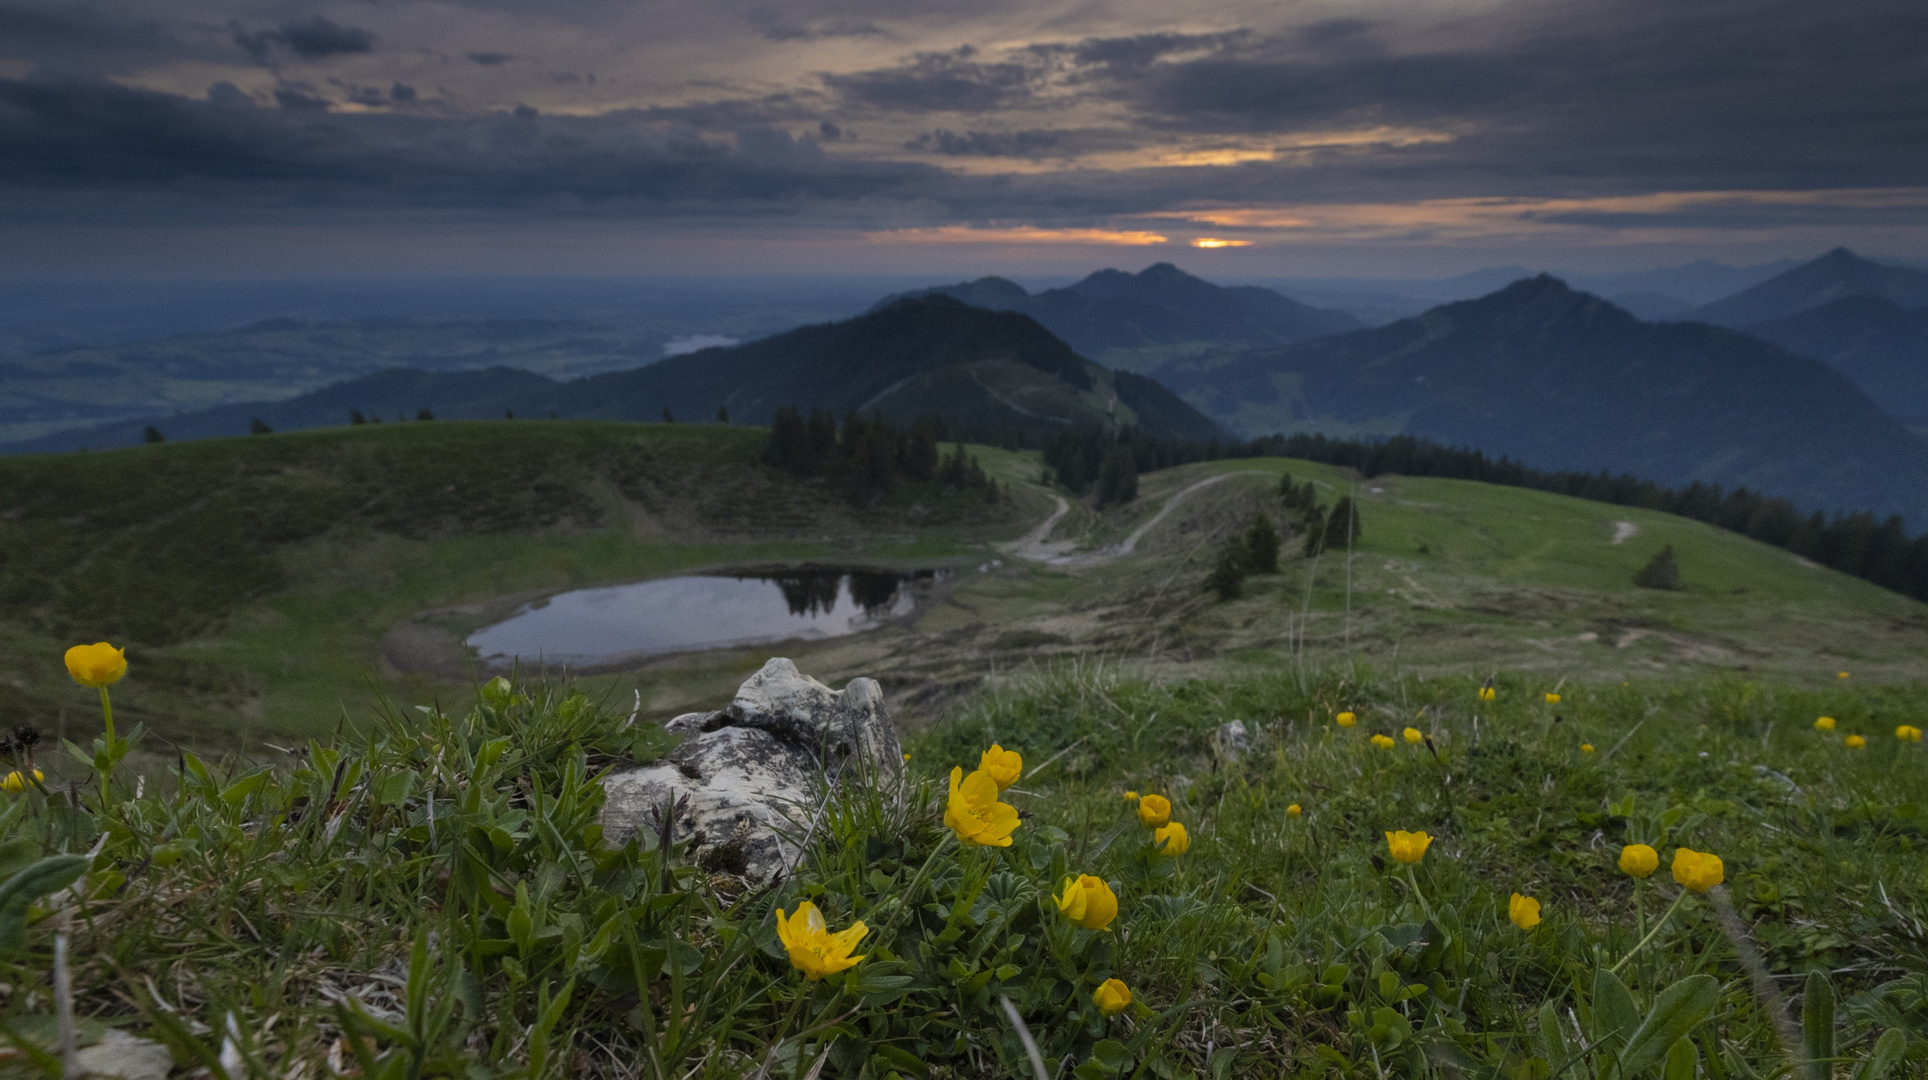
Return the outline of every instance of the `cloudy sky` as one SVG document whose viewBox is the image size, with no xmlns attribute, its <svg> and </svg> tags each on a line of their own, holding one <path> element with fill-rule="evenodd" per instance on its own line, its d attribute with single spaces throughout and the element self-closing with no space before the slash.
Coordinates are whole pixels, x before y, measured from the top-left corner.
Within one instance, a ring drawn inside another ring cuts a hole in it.
<svg viewBox="0 0 1928 1080">
<path fill-rule="evenodd" d="M 1255 3 L 1172 0 L 545 0 L 0 0 L 0 275 L 472 273 L 1063 272 L 1168 259 L 1221 276 L 1344 274 L 1423 277 L 1509 262 L 1612 270 L 1712 258 L 1741 264 L 1848 245 L 1875 255 L 1928 258 L 1928 8 L 1918 0 L 1277 0 Z"/>
</svg>

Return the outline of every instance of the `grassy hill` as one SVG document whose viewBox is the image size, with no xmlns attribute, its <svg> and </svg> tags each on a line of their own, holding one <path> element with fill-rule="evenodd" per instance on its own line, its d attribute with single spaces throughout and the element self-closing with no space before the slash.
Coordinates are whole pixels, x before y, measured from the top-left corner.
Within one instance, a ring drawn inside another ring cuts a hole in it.
<svg viewBox="0 0 1928 1080">
<path fill-rule="evenodd" d="M 0 722 L 57 720 L 73 698 L 56 661 L 63 644 L 104 638 L 129 644 L 149 674 L 123 708 L 186 741 L 327 730 L 382 694 L 406 700 L 460 692 L 468 681 L 459 640 L 524 601 L 558 591 L 712 567 L 804 563 L 949 566 L 960 571 L 917 618 L 858 635 L 780 647 L 824 678 L 880 677 L 913 722 L 935 719 L 998 672 L 1075 656 L 1128 662 L 1160 677 L 1333 665 L 1437 674 L 1483 673 L 1498 667 L 1570 678 L 1687 681 L 1724 673 L 1825 680 L 1841 667 L 1875 679 L 1912 678 L 1928 646 L 1928 607 L 1741 537 L 1669 515 L 1472 482 L 1385 477 L 1360 485 L 1340 469 L 1276 459 L 1212 462 L 1144 475 L 1138 500 L 1102 513 L 1074 504 L 1045 541 L 1068 561 L 1039 562 L 1009 548 L 1053 509 L 1034 455 L 975 449 L 1007 493 L 995 508 L 902 485 L 872 508 L 760 465 L 761 429 L 552 421 L 434 422 L 183 443 L 86 454 L 0 459 L 0 484 L 17 496 L 0 521 L 0 674 L 17 692 L 0 698 Z M 1290 528 L 1276 494 L 1282 472 L 1317 483 L 1327 505 L 1356 487 L 1365 534 L 1349 566 L 1335 553 L 1306 561 L 1289 534 L 1280 573 L 1250 578 L 1243 599 L 1220 604 L 1202 586 L 1215 551 L 1262 510 Z M 594 693 L 627 700 L 639 691 L 650 714 L 669 714 L 724 694 L 774 650 L 764 647 L 670 656 L 582 679 Z M 1684 587 L 1671 593 L 1633 588 L 1632 575 L 1665 544 L 1678 553 Z M 1148 524 L 1128 556 L 1106 550 Z"/>
</svg>

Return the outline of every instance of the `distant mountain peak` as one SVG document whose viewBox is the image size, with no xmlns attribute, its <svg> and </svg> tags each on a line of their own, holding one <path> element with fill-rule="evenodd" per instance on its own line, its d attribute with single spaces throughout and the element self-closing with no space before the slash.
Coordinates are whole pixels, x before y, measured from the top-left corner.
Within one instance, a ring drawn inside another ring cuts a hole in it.
<svg viewBox="0 0 1928 1080">
<path fill-rule="evenodd" d="M 1861 295 L 1878 296 L 1903 309 L 1928 305 L 1928 272 L 1881 262 L 1858 255 L 1845 247 L 1837 247 L 1820 256 L 1736 294 L 1695 309 L 1687 317 L 1735 328 L 1743 328 L 1823 306 L 1845 297 Z"/>
</svg>

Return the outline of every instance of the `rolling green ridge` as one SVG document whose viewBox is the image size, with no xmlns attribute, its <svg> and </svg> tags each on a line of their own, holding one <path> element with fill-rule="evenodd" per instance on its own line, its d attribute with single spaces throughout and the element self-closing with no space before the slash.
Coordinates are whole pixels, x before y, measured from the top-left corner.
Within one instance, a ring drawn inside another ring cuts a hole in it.
<svg viewBox="0 0 1928 1080">
<path fill-rule="evenodd" d="M 1144 475 L 1137 501 L 1101 512 L 1073 503 L 1038 551 L 1015 551 L 1017 537 L 1049 515 L 1056 495 L 1037 486 L 1037 455 L 974 448 L 1005 493 L 997 507 L 900 485 L 869 509 L 759 463 L 762 430 L 698 425 L 435 421 L 0 460 L 0 484 L 14 497 L 0 520 L 0 668 L 2 721 L 58 722 L 72 696 L 56 660 L 67 643 L 106 639 L 129 645 L 149 674 L 123 708 L 181 741 L 326 730 L 383 694 L 407 700 L 458 692 L 470 679 L 460 638 L 528 600 L 557 591 L 713 567 L 810 563 L 954 567 L 960 572 L 917 617 L 843 639 L 670 656 L 583 678 L 586 686 L 665 715 L 715 700 L 777 650 L 824 678 L 879 677 L 913 724 L 936 719 L 998 672 L 1080 656 L 1132 664 L 1158 678 L 1364 663 L 1415 673 L 1460 674 L 1504 668 L 1580 678 L 1689 681 L 1720 672 L 1788 679 L 1914 678 L 1928 652 L 1928 607 L 1742 537 L 1670 515 L 1473 482 L 1387 476 L 1365 482 L 1337 468 L 1271 458 L 1210 462 Z M 1290 530 L 1276 493 L 1281 473 L 1317 483 L 1324 503 L 1357 494 L 1364 533 L 1354 554 L 1305 559 L 1290 531 L 1280 572 L 1248 579 L 1242 599 L 1219 604 L 1202 587 L 1216 550 L 1262 511 Z M 1684 587 L 1672 593 L 1633 588 L 1632 575 L 1664 544 L 1677 551 Z M 1109 549 L 1157 517 L 1127 556 Z"/>
</svg>

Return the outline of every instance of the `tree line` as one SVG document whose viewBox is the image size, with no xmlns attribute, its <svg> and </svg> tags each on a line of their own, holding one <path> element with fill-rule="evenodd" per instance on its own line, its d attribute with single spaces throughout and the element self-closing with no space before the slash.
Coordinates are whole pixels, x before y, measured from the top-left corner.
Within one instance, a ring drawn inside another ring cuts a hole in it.
<svg viewBox="0 0 1928 1080">
<path fill-rule="evenodd" d="M 936 421 L 922 420 L 903 428 L 875 415 L 846 414 L 841 426 L 831 411 L 816 407 L 806 415 L 787 405 L 776 410 L 761 458 L 766 464 L 787 470 L 799 479 L 822 478 L 841 485 L 848 498 L 861 505 L 873 505 L 900 483 L 935 485 L 938 489 L 978 493 L 988 502 L 995 502 L 1001 493 L 997 484 L 958 440 L 947 455 L 941 449 Z"/>
</svg>

